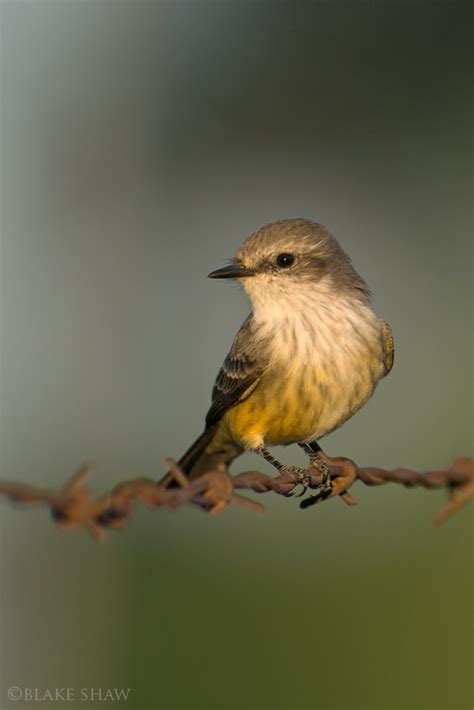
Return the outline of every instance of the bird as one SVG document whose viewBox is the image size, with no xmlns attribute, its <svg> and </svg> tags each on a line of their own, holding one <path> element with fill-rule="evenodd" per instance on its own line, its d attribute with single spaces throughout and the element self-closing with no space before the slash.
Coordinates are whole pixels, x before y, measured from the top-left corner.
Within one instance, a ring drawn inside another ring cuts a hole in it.
<svg viewBox="0 0 474 710">
<path fill-rule="evenodd" d="M 329 471 L 321 456 L 320 440 L 341 426 L 370 399 L 379 380 L 391 371 L 394 358 L 394 341 L 390 325 L 373 310 L 371 292 L 342 247 L 327 227 L 306 218 L 291 218 L 265 224 L 244 241 L 229 264 L 210 273 L 209 279 L 235 279 L 243 288 L 251 301 L 251 312 L 240 327 L 218 374 L 212 392 L 212 402 L 205 419 L 204 431 L 177 462 L 182 472 L 191 480 L 216 467 L 228 466 L 245 451 L 253 452 L 270 463 L 281 473 L 286 470 L 299 471 L 304 481 L 304 470 L 284 465 L 270 453 L 269 447 L 298 444 L 323 473 L 321 489 L 327 493 L 331 487 Z M 160 482 L 164 486 L 177 485 L 169 472 Z"/>
</svg>

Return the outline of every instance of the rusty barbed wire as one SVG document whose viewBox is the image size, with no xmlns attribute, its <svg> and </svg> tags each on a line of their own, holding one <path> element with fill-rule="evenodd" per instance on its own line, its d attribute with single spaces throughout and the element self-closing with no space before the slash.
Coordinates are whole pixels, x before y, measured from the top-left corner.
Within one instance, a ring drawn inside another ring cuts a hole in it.
<svg viewBox="0 0 474 710">
<path fill-rule="evenodd" d="M 288 468 L 275 478 L 257 471 L 249 471 L 231 476 L 226 468 L 222 467 L 205 473 L 194 480 L 189 480 L 172 459 L 167 459 L 167 464 L 177 487 L 169 488 L 144 477 L 118 484 L 114 489 L 95 499 L 84 486 L 92 471 L 91 466 L 82 466 L 63 488 L 56 490 L 42 489 L 21 483 L 0 481 L 0 495 L 16 504 L 28 506 L 43 505 L 50 508 L 53 519 L 61 529 L 86 529 L 98 540 L 102 539 L 107 529 L 123 529 L 126 525 L 135 503 L 140 501 L 153 508 L 162 507 L 173 509 L 186 504 L 192 504 L 211 514 L 219 513 L 232 502 L 259 514 L 265 510 L 259 503 L 235 492 L 244 489 L 260 493 L 272 492 L 286 496 L 293 496 L 301 483 L 301 472 Z M 448 504 L 433 518 L 435 525 L 444 522 L 474 495 L 474 459 L 467 457 L 456 458 L 447 469 L 422 472 L 404 468 L 390 470 L 374 467 L 358 467 L 350 458 L 331 458 L 321 452 L 322 458 L 329 467 L 332 479 L 332 489 L 326 493 L 320 493 L 318 489 L 322 481 L 321 471 L 311 463 L 306 473 L 303 494 L 308 488 L 319 492 L 302 500 L 299 507 L 307 508 L 337 496 L 350 506 L 357 502 L 348 490 L 357 479 L 368 486 L 397 483 L 407 487 L 422 487 L 428 489 L 447 488 L 449 495 Z"/>
</svg>

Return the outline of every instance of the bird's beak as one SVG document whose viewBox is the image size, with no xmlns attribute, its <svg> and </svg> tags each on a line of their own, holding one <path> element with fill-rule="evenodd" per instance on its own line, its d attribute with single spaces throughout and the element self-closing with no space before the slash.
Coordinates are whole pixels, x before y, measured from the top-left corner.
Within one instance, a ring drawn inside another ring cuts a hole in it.
<svg viewBox="0 0 474 710">
<path fill-rule="evenodd" d="M 208 278 L 225 279 L 236 279 L 246 277 L 254 276 L 256 272 L 252 269 L 246 268 L 234 262 L 228 266 L 215 270 L 208 274 Z"/>
</svg>

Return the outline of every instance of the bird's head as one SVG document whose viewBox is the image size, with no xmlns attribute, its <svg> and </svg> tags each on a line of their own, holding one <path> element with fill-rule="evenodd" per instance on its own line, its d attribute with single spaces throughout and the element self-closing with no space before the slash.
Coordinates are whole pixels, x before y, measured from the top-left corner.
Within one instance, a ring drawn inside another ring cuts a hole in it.
<svg viewBox="0 0 474 710">
<path fill-rule="evenodd" d="M 322 225 L 303 218 L 297 218 L 274 222 L 264 226 L 249 237 L 241 246 L 230 264 L 209 274 L 210 278 L 238 279 L 253 302 L 281 297 L 308 290 L 321 291 L 335 295 L 342 292 L 353 292 L 354 296 L 367 299 L 368 295 L 367 285 L 354 269 L 349 258 L 330 231 Z"/>
</svg>

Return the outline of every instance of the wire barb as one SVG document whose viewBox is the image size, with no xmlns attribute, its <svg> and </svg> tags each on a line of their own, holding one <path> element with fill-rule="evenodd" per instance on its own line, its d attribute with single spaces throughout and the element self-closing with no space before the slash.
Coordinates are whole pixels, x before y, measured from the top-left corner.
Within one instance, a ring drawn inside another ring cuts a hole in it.
<svg viewBox="0 0 474 710">
<path fill-rule="evenodd" d="M 178 487 L 171 488 L 144 477 L 118 484 L 113 490 L 95 499 L 84 486 L 93 469 L 87 465 L 80 468 L 63 488 L 56 490 L 41 489 L 21 483 L 0 481 L 0 495 L 16 504 L 28 506 L 41 504 L 49 507 L 55 523 L 63 530 L 84 528 L 97 540 L 102 540 L 107 529 L 117 530 L 125 527 L 136 502 L 140 501 L 152 508 L 163 507 L 174 509 L 187 504 L 193 504 L 209 514 L 217 514 L 233 503 L 253 512 L 262 513 L 265 509 L 257 502 L 235 492 L 244 489 L 260 493 L 272 492 L 287 497 L 302 481 L 297 469 L 286 468 L 275 478 L 257 471 L 248 471 L 232 477 L 226 468 L 211 470 L 190 481 L 172 459 L 166 459 L 167 464 L 172 478 L 178 483 Z M 447 488 L 450 498 L 445 507 L 434 516 L 434 524 L 439 525 L 456 512 L 474 495 L 474 459 L 467 457 L 456 458 L 447 469 L 421 472 L 405 468 L 390 470 L 373 467 L 359 467 L 350 459 L 342 457 L 331 458 L 321 451 L 320 456 L 328 467 L 331 478 L 331 490 L 319 490 L 325 476 L 320 467 L 311 462 L 304 480 L 307 487 L 318 492 L 301 501 L 300 507 L 306 509 L 337 496 L 348 505 L 355 505 L 356 501 L 348 489 L 358 480 L 369 486 L 397 483 L 409 487 L 422 487 L 428 489 Z"/>
</svg>

